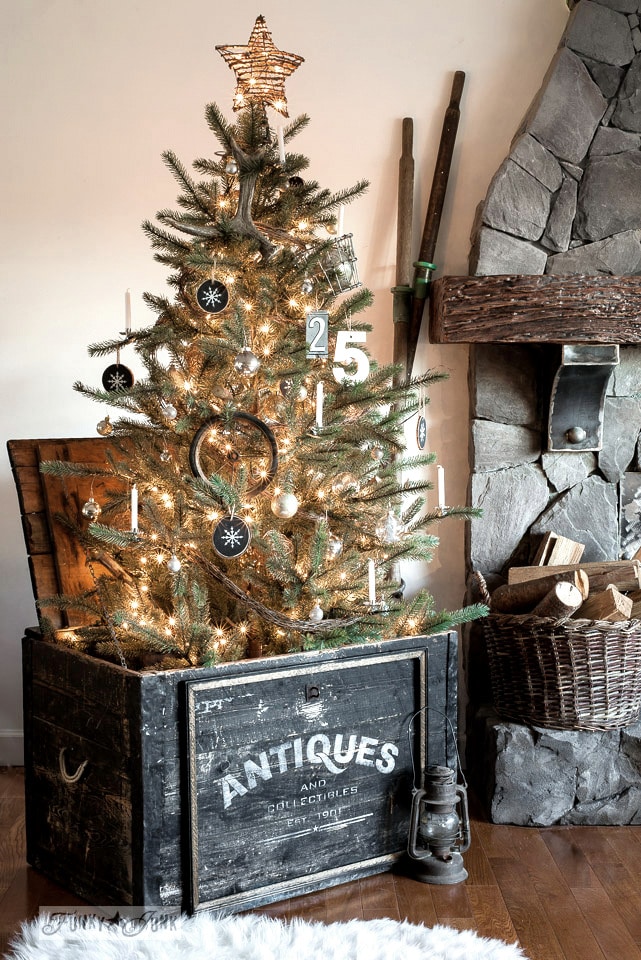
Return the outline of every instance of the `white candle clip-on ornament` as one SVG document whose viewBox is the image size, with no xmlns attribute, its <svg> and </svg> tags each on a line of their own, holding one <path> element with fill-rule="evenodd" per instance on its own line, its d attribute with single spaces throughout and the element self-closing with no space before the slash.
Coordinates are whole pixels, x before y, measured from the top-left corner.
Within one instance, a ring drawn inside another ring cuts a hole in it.
<svg viewBox="0 0 641 960">
<path fill-rule="evenodd" d="M 445 501 L 445 476 L 444 469 L 441 465 L 437 465 L 437 486 L 438 508 L 441 512 L 445 512 L 447 509 Z"/>
</svg>

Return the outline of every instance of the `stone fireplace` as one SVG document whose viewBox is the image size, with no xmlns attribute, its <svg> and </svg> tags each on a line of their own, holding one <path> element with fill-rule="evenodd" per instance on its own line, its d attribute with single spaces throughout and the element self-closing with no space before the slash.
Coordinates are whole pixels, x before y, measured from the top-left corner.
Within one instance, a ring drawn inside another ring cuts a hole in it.
<svg viewBox="0 0 641 960">
<path fill-rule="evenodd" d="M 634 557 L 641 545 L 641 0 L 577 0 L 546 76 L 479 208 L 471 237 L 470 278 L 442 278 L 435 283 L 431 321 L 432 342 L 470 342 L 471 462 L 470 503 L 483 509 L 483 517 L 470 523 L 466 548 L 469 594 L 476 600 L 473 571 L 481 570 L 491 587 L 503 582 L 509 566 L 530 564 L 543 533 L 551 531 L 585 544 L 584 562 Z M 465 664 L 470 708 L 469 767 L 477 773 L 496 823 L 641 823 L 641 724 L 606 733 L 543 730 L 500 721 L 488 707 L 489 684 L 480 631 L 475 627 L 467 638 Z M 576 373 L 568 393 L 577 430 L 565 431 L 567 442 L 552 443 L 556 385 L 563 376 L 567 344 L 582 344 L 586 374 Z M 609 368 L 594 382 L 594 348 L 613 344 Z"/>
</svg>

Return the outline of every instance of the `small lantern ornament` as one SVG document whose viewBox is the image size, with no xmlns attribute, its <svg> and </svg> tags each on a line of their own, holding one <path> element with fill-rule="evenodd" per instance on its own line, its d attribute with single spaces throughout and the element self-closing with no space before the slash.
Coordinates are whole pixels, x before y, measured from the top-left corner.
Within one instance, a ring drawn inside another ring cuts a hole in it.
<svg viewBox="0 0 641 960">
<path fill-rule="evenodd" d="M 426 767 L 423 789 L 415 790 L 412 803 L 407 851 L 412 861 L 412 874 L 415 879 L 425 883 L 442 884 L 455 884 L 463 881 L 469 876 L 464 867 L 462 855 L 470 846 L 470 827 L 466 787 L 456 783 L 456 772 L 448 767 L 435 765 Z M 459 800 L 461 804 L 461 816 L 456 810 Z"/>
</svg>

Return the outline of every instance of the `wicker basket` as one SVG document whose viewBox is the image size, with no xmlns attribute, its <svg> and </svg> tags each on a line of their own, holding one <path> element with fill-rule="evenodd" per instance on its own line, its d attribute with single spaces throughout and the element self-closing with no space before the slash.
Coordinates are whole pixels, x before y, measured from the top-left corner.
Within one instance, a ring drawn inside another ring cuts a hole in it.
<svg viewBox="0 0 641 960">
<path fill-rule="evenodd" d="M 503 718 L 542 727 L 570 730 L 607 730 L 621 727 L 636 721 L 641 707 L 641 620 L 614 622 L 573 619 L 561 621 L 531 615 L 491 614 L 482 621 L 486 640 L 495 709 Z M 485 602 L 489 601 L 484 579 L 478 575 Z"/>
</svg>

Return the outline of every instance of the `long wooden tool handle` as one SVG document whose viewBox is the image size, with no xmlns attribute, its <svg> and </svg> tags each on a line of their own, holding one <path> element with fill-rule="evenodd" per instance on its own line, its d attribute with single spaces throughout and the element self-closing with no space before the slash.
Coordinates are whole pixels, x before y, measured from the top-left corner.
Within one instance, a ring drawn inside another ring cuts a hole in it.
<svg viewBox="0 0 641 960">
<path fill-rule="evenodd" d="M 407 371 L 411 375 L 431 273 L 434 268 L 433 260 L 454 149 L 460 116 L 460 103 L 465 80 L 465 72 L 455 71 L 449 105 L 445 113 L 441 137 L 425 220 L 418 260 L 415 265 L 414 292 L 413 308 L 408 337 L 408 348 Z"/>
<path fill-rule="evenodd" d="M 402 127 L 402 142 L 399 171 L 397 219 L 396 284 L 392 291 L 394 299 L 393 306 L 394 337 L 393 348 L 393 363 L 402 367 L 397 377 L 397 382 L 403 383 L 408 375 L 406 366 L 412 295 L 412 233 L 414 178 L 413 139 L 413 119 L 404 117 Z"/>
<path fill-rule="evenodd" d="M 402 124 L 402 148 L 399 165 L 397 232 L 396 286 L 410 285 L 412 277 L 412 233 L 413 211 L 414 174 L 413 141 L 413 118 L 404 118 Z"/>
</svg>

